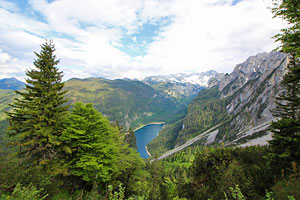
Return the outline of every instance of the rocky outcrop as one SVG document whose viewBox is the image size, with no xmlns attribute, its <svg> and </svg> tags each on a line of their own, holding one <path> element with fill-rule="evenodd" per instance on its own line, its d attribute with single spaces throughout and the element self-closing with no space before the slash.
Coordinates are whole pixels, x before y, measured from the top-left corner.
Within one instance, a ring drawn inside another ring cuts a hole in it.
<svg viewBox="0 0 300 200">
<path fill-rule="evenodd" d="M 210 79 L 214 86 L 202 91 L 196 96 L 188 107 L 188 113 L 182 121 L 185 128 L 176 132 L 174 138 L 176 138 L 169 147 L 177 147 L 183 145 L 192 138 L 196 138 L 204 134 L 210 128 L 220 124 L 216 132 L 210 133 L 208 137 L 201 137 L 201 140 L 197 140 L 197 144 L 202 145 L 211 145 L 222 142 L 226 145 L 259 144 L 267 144 L 266 139 L 270 139 L 271 135 L 267 130 L 271 121 L 274 119 L 272 112 L 276 105 L 276 97 L 282 90 L 280 83 L 286 70 L 287 60 L 287 55 L 279 52 L 273 51 L 269 53 L 261 53 L 250 57 L 244 62 L 236 66 L 231 74 L 220 75 Z M 165 137 L 162 132 L 160 137 Z M 253 140 L 257 141 L 251 143 Z"/>
<path fill-rule="evenodd" d="M 243 63 L 236 66 L 234 70 L 229 76 L 225 76 L 220 82 L 219 88 L 221 98 L 230 98 L 230 102 L 227 106 L 227 111 L 232 117 L 231 123 L 227 124 L 230 127 L 228 135 L 232 136 L 237 133 L 243 132 L 255 127 L 259 126 L 264 123 L 269 122 L 273 119 L 272 111 L 276 105 L 275 101 L 278 94 L 282 89 L 280 85 L 284 74 L 287 62 L 287 55 L 279 52 L 271 52 L 269 53 L 264 53 L 258 54 L 249 58 Z M 224 135 L 224 139 L 229 136 Z M 235 139 L 240 136 L 236 135 Z"/>
<path fill-rule="evenodd" d="M 226 75 L 220 80 L 219 85 L 219 89 L 222 94 L 221 97 L 231 96 L 246 84 L 250 81 L 254 81 L 261 82 L 265 80 L 271 73 L 281 65 L 282 61 L 286 58 L 286 54 L 281 53 L 279 52 L 273 51 L 269 53 L 261 53 L 254 56 L 249 57 L 246 61 L 240 64 L 236 65 L 233 71 L 230 75 Z M 279 81 L 281 80 L 276 80 Z"/>
</svg>

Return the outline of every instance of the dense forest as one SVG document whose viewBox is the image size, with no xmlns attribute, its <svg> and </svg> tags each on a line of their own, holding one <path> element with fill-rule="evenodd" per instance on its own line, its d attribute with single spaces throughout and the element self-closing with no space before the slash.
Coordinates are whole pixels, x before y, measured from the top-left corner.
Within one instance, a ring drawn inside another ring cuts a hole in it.
<svg viewBox="0 0 300 200">
<path fill-rule="evenodd" d="M 160 200 L 209 199 L 213 200 L 226 199 L 242 200 L 247 199 L 263 199 L 267 200 L 278 199 L 300 199 L 300 57 L 300 31 L 299 0 L 275 0 L 273 11 L 275 17 L 281 17 L 289 23 L 289 27 L 276 36 L 277 40 L 281 42 L 280 50 L 289 55 L 288 69 L 281 84 L 285 90 L 278 96 L 276 109 L 272 112 L 279 118 L 271 124 L 270 129 L 273 133 L 273 138 L 268 146 L 256 146 L 243 148 L 225 147 L 221 145 L 209 147 L 194 145 L 163 160 L 152 159 L 144 160 L 137 154 L 134 132 L 121 127 L 118 123 L 112 123 L 89 103 L 77 102 L 71 105 L 62 81 L 63 74 L 58 68 L 59 61 L 54 54 L 55 47 L 51 40 L 41 45 L 41 51 L 35 54 L 34 68 L 25 72 L 27 76 L 25 89 L 16 91 L 18 98 L 14 99 L 6 113 L 8 117 L 8 123 L 1 125 L 1 129 L 7 129 L 7 137 L 1 138 L 0 161 L 0 199 L 19 200 L 40 200 L 45 199 L 58 200 L 62 199 L 85 200 L 123 200 L 127 199 L 148 200 Z M 200 123 L 204 125 L 217 123 L 220 117 L 226 117 L 223 105 L 216 104 L 214 99 L 198 99 L 203 103 L 198 105 L 199 109 L 204 106 L 209 114 L 211 109 L 217 109 L 221 111 L 221 116 L 209 116 L 206 121 Z M 165 128 L 169 133 L 168 137 L 172 137 L 171 133 L 182 126 L 180 124 Z M 217 95 L 212 88 L 212 96 Z"/>
</svg>

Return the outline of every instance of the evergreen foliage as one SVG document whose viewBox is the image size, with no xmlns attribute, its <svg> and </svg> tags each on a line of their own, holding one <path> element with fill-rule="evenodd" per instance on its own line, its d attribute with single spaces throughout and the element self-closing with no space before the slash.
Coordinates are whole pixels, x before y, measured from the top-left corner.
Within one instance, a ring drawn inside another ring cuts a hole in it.
<svg viewBox="0 0 300 200">
<path fill-rule="evenodd" d="M 127 132 L 126 134 L 125 132 L 125 141 L 129 146 L 131 148 L 137 149 L 136 138 L 134 131 L 130 128 L 129 129 Z"/>
<path fill-rule="evenodd" d="M 275 36 L 276 40 L 281 42 L 281 46 L 280 46 L 282 51 L 289 54 L 292 53 L 295 58 L 299 58 L 300 56 L 300 17 L 299 13 L 300 7 L 300 1 L 298 0 L 273 0 L 273 5 L 275 6 L 271 9 L 275 17 L 279 17 L 286 21 L 288 23 L 288 27 L 284 29 L 282 29 L 280 33 Z"/>
<path fill-rule="evenodd" d="M 269 155 L 275 160 L 282 159 L 286 161 L 287 166 L 289 166 L 291 161 L 295 161 L 300 162 L 300 17 L 299 13 L 300 5 L 300 0 L 274 0 L 274 7 L 273 9 L 274 17 L 280 17 L 287 21 L 289 25 L 287 29 L 282 29 L 282 33 L 276 35 L 277 41 L 281 41 L 281 51 L 289 54 L 287 69 L 287 73 L 283 76 L 282 86 L 284 90 L 277 99 L 277 108 L 273 111 L 275 116 L 280 119 L 272 123 L 273 138 L 270 142 L 270 145 L 273 149 L 274 153 Z M 279 162 L 284 165 L 284 162 Z"/>
<path fill-rule="evenodd" d="M 61 82 L 63 75 L 56 66 L 59 62 L 54 54 L 55 49 L 54 44 L 50 41 L 46 41 L 46 43 L 41 45 L 41 52 L 34 54 L 38 57 L 34 62 L 35 69 L 27 70 L 25 74 L 29 77 L 26 80 L 26 87 L 24 90 L 15 92 L 21 97 L 15 99 L 14 103 L 11 104 L 12 110 L 8 112 L 8 116 L 10 125 L 9 130 L 9 135 L 16 138 L 16 144 L 20 146 L 20 153 L 36 163 L 41 164 L 45 164 L 54 158 L 58 151 L 58 148 L 60 144 L 59 137 L 62 133 L 64 129 L 64 118 L 69 106 L 63 105 L 67 102 L 64 98 L 65 91 L 63 91 L 64 83 Z"/>
<path fill-rule="evenodd" d="M 92 182 L 101 182 L 103 183 L 109 181 L 111 177 L 117 170 L 117 164 L 120 152 L 120 148 L 121 142 L 118 136 L 118 132 L 116 127 L 111 126 L 108 120 L 90 104 L 84 104 L 81 102 L 77 102 L 72 109 L 66 120 L 66 128 L 63 135 L 60 138 L 65 145 L 64 146 L 65 153 L 64 158 L 66 162 L 71 174 L 80 177 L 85 181 Z"/>
</svg>

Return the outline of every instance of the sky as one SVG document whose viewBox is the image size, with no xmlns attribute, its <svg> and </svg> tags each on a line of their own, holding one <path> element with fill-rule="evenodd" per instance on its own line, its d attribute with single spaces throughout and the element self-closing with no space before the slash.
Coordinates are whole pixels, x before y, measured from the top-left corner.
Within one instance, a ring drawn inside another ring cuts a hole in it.
<svg viewBox="0 0 300 200">
<path fill-rule="evenodd" d="M 187 73 L 202 72 L 210 70 L 226 73 L 231 73 L 235 65 L 244 61 L 250 56 L 263 52 L 270 52 L 278 46 L 272 37 L 283 29 L 283 22 L 279 19 L 273 18 L 270 8 L 272 5 L 271 0 L 0 0 L 0 78 L 15 77 L 23 81 L 25 77 L 25 70 L 33 68 L 33 62 L 36 57 L 34 52 L 40 52 L 40 45 L 46 40 L 53 40 L 56 48 L 55 55 L 61 60 L 58 66 L 64 73 L 64 81 L 73 78 L 101 77 L 110 79 L 121 78 L 142 78 L 146 76 L 179 73 Z"/>
</svg>

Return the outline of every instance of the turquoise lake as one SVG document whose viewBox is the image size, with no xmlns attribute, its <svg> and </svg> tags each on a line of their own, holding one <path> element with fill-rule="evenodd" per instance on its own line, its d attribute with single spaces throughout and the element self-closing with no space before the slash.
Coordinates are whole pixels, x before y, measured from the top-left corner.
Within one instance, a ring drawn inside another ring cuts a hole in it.
<svg viewBox="0 0 300 200">
<path fill-rule="evenodd" d="M 138 152 L 139 152 L 142 158 L 148 158 L 149 156 L 146 150 L 146 145 L 156 137 L 158 136 L 158 134 L 163 127 L 163 124 L 149 124 L 135 131 L 136 140 Z"/>
</svg>

